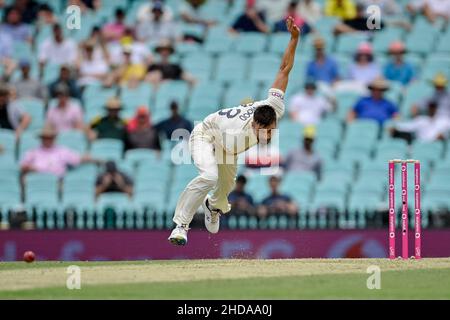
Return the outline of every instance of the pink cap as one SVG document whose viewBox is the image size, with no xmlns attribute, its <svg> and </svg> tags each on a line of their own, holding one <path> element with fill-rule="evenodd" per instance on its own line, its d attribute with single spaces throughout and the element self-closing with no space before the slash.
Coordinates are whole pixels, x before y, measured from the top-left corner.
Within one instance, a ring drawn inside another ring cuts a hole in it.
<svg viewBox="0 0 450 320">
<path fill-rule="evenodd" d="M 364 43 L 359 44 L 357 51 L 357 53 L 362 54 L 372 54 L 373 52 L 372 46 L 368 43 L 366 42 L 362 42 Z"/>
<path fill-rule="evenodd" d="M 389 49 L 390 52 L 404 52 L 405 50 L 405 45 L 400 41 L 395 41 L 390 44 Z"/>
</svg>

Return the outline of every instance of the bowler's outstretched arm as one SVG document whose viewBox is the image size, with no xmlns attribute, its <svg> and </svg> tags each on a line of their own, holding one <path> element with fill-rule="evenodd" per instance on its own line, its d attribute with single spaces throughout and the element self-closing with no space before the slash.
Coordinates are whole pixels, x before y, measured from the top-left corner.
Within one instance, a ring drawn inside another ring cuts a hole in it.
<svg viewBox="0 0 450 320">
<path fill-rule="evenodd" d="M 281 89 L 284 93 L 287 87 L 289 74 L 293 66 L 294 62 L 295 52 L 299 39 L 300 34 L 300 30 L 298 26 L 296 26 L 292 17 L 287 17 L 286 22 L 287 29 L 291 34 L 291 38 L 285 51 L 282 60 L 278 73 L 272 87 L 272 88 Z"/>
</svg>

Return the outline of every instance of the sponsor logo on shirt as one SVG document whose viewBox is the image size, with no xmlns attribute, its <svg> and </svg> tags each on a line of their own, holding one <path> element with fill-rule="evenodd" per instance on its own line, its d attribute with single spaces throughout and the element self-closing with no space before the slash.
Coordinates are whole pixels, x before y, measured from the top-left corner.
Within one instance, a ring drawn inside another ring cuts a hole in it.
<svg viewBox="0 0 450 320">
<path fill-rule="evenodd" d="M 271 95 L 279 98 L 282 100 L 284 99 L 284 95 L 280 93 L 276 92 L 271 92 Z"/>
</svg>

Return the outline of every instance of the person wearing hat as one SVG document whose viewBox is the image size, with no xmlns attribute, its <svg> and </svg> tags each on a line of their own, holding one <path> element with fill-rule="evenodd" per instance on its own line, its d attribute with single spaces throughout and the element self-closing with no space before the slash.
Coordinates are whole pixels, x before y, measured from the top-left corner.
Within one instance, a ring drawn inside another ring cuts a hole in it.
<svg viewBox="0 0 450 320">
<path fill-rule="evenodd" d="M 122 105 L 120 100 L 116 97 L 112 97 L 106 102 L 105 109 L 107 113 L 105 116 L 100 116 L 96 118 L 91 122 L 89 136 L 91 140 L 98 139 L 106 138 L 117 139 L 121 141 L 126 142 L 126 121 L 120 117 L 120 112 L 122 109 Z"/>
<path fill-rule="evenodd" d="M 50 126 L 46 126 L 39 132 L 38 136 L 41 142 L 40 146 L 37 147 L 26 152 L 20 163 L 22 177 L 28 173 L 33 172 L 54 174 L 59 177 L 63 177 L 69 167 L 74 167 L 86 162 L 100 162 L 87 155 L 81 155 L 71 149 L 55 144 L 55 140 L 57 136 L 57 132 Z"/>
<path fill-rule="evenodd" d="M 156 63 L 151 64 L 148 69 L 148 73 L 146 79 L 151 83 L 157 87 L 163 80 L 185 80 L 191 84 L 195 84 L 195 79 L 189 74 L 182 69 L 181 65 L 176 63 L 172 63 L 170 60 L 171 55 L 175 52 L 175 50 L 170 41 L 164 40 L 155 48 L 155 52 L 160 55 L 160 61 Z"/>
<path fill-rule="evenodd" d="M 164 5 L 159 1 L 155 1 L 152 8 L 151 12 L 152 18 L 139 22 L 136 29 L 136 36 L 138 40 L 146 43 L 150 45 L 159 43 L 165 39 L 176 42 L 182 38 L 175 22 L 166 20 L 163 19 L 164 15 Z"/>
<path fill-rule="evenodd" d="M 391 81 L 397 81 L 403 85 L 407 85 L 414 77 L 414 69 L 412 65 L 404 60 L 404 56 L 406 49 L 404 43 L 400 41 L 395 41 L 390 44 L 388 53 L 391 55 L 391 61 L 387 62 L 384 68 L 384 77 Z"/>
<path fill-rule="evenodd" d="M 263 219 L 271 215 L 288 215 L 292 217 L 296 216 L 298 211 L 298 207 L 289 195 L 280 192 L 281 177 L 273 175 L 268 180 L 270 190 L 270 194 L 263 199 L 260 206 L 258 206 L 257 211 L 258 216 Z"/>
<path fill-rule="evenodd" d="M 32 78 L 30 74 L 31 68 L 30 61 L 26 59 L 19 60 L 19 65 L 21 73 L 21 78 L 13 82 L 12 85 L 15 89 L 17 98 L 34 98 L 41 99 L 45 101 L 47 98 L 47 88 L 41 84 L 41 82 L 36 79 Z"/>
<path fill-rule="evenodd" d="M 338 67 L 336 62 L 331 56 L 327 55 L 325 51 L 326 45 L 325 41 L 322 37 L 317 37 L 313 39 L 314 53 L 314 59 L 308 63 L 306 73 L 306 77 L 311 80 L 317 82 L 319 81 L 331 85 L 339 79 Z"/>
<path fill-rule="evenodd" d="M 19 138 L 23 132 L 24 132 L 31 122 L 31 118 L 29 114 L 24 111 L 17 101 L 10 101 L 11 91 L 9 87 L 5 84 L 0 83 L 0 129 L 7 129 L 15 131 L 16 138 Z"/>
<path fill-rule="evenodd" d="M 170 6 L 164 5 L 164 1 L 158 0 L 147 0 L 147 2 L 139 6 L 137 13 L 137 22 L 139 23 L 144 21 L 148 21 L 152 19 L 153 19 L 152 11 L 155 3 L 158 2 L 162 4 L 162 9 L 163 13 L 162 20 L 165 21 L 169 21 L 167 22 L 173 21 L 174 17 L 173 11 Z"/>
<path fill-rule="evenodd" d="M 358 82 L 364 85 L 367 85 L 377 78 L 381 77 L 381 71 L 379 66 L 374 60 L 373 50 L 371 44 L 367 42 L 360 43 L 354 56 L 354 61 L 349 67 L 349 78 L 354 81 Z"/>
<path fill-rule="evenodd" d="M 332 106 L 323 96 L 316 94 L 316 86 L 315 82 L 309 80 L 305 84 L 304 88 L 305 88 L 304 92 L 296 94 L 292 97 L 289 106 L 289 110 L 290 118 L 294 121 L 298 122 L 304 125 L 316 125 L 320 122 L 323 115 L 328 112 L 332 111 Z"/>
<path fill-rule="evenodd" d="M 71 99 L 70 99 L 68 86 L 62 83 L 56 88 L 56 93 L 57 97 L 55 106 L 49 106 L 47 113 L 46 120 L 46 124 L 52 127 L 55 131 L 59 133 L 64 131 L 75 130 L 84 130 L 83 115 L 82 109 L 78 103 Z"/>
<path fill-rule="evenodd" d="M 446 76 L 441 73 L 437 73 L 431 81 L 434 87 L 434 91 L 432 95 L 424 99 L 418 103 L 413 105 L 411 110 L 412 116 L 416 116 L 422 113 L 426 112 L 427 106 L 431 101 L 435 101 L 438 106 L 437 115 L 440 117 L 450 118 L 450 92 L 447 88 L 448 80 Z"/>
<path fill-rule="evenodd" d="M 149 109 L 145 106 L 141 106 L 137 108 L 137 109 L 133 118 L 130 119 L 127 125 L 127 149 L 134 149 L 139 148 L 150 149 L 160 151 L 161 147 L 159 136 L 157 129 L 153 126 Z"/>
<path fill-rule="evenodd" d="M 124 63 L 116 70 L 117 74 L 117 82 L 123 86 L 127 86 L 131 88 L 137 87 L 140 82 L 145 78 L 146 73 L 146 69 L 147 69 L 145 65 L 140 63 L 134 63 L 132 60 L 132 46 L 124 46 L 123 49 Z"/>
<path fill-rule="evenodd" d="M 95 41 L 89 40 L 84 43 L 81 47 L 81 54 L 80 54 L 77 62 L 78 78 L 78 85 L 83 88 L 87 86 L 92 84 L 96 84 L 105 80 L 108 74 L 110 68 L 109 67 L 107 53 L 101 48 L 96 46 Z"/>
<path fill-rule="evenodd" d="M 315 126 L 310 125 L 306 126 L 303 132 L 302 146 L 289 152 L 283 164 L 283 166 L 287 172 L 311 172 L 315 173 L 318 178 L 320 178 L 322 165 L 322 160 L 320 156 L 314 149 L 315 134 L 316 132 Z"/>
<path fill-rule="evenodd" d="M 349 113 L 347 118 L 348 122 L 352 122 L 355 119 L 370 119 L 375 121 L 382 125 L 387 120 L 395 118 L 398 116 L 398 107 L 388 100 L 384 98 L 384 94 L 389 88 L 388 84 L 383 78 L 378 78 L 373 81 L 367 86 L 370 91 L 370 96 L 360 98 L 356 103 L 352 110 Z"/>
</svg>

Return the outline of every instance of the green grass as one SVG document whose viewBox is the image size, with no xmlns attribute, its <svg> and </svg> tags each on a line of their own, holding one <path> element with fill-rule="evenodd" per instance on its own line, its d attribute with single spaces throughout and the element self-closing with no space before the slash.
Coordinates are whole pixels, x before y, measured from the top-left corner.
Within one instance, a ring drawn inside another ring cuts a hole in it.
<svg viewBox="0 0 450 320">
<path fill-rule="evenodd" d="M 31 273 L 41 275 L 43 283 L 36 282 L 40 287 L 32 287 L 24 289 L 4 288 L 0 283 L 0 299 L 450 299 L 450 263 L 448 259 L 438 261 L 395 261 L 362 259 L 358 260 L 333 260 L 279 260 L 275 262 L 263 260 L 246 260 L 162 261 L 108 263 L 102 262 L 88 263 L 84 262 L 70 263 L 42 263 L 29 265 L 21 263 L 0 264 L 0 279 L 3 272 L 9 272 L 8 277 L 25 277 Z M 63 273 L 66 266 L 75 264 L 81 267 L 82 271 L 101 279 L 92 279 L 96 284 L 89 283 L 82 285 L 81 290 L 67 290 L 64 281 L 58 286 L 54 286 L 53 279 L 57 276 L 64 280 Z M 373 264 L 379 265 L 381 269 L 381 290 L 369 290 L 365 284 L 370 274 L 366 274 L 366 267 Z M 179 276 L 180 281 L 158 281 L 170 275 Z M 226 275 L 229 270 L 235 270 L 235 274 Z M 240 269 L 244 275 L 241 279 L 233 278 L 242 276 Z M 192 279 L 194 276 L 206 279 Z"/>
</svg>

